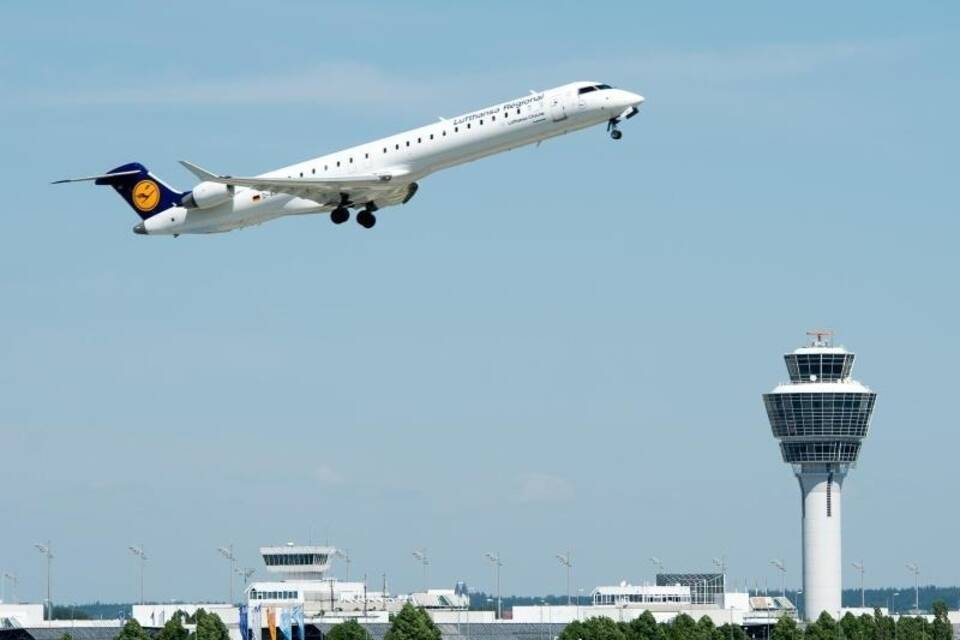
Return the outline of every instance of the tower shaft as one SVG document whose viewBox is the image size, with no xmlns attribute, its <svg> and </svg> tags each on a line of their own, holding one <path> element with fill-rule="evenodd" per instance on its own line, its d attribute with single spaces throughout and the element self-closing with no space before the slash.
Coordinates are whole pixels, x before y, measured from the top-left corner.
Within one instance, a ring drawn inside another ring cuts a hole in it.
<svg viewBox="0 0 960 640">
<path fill-rule="evenodd" d="M 802 507 L 802 541 L 804 614 L 807 620 L 815 620 L 824 610 L 835 619 L 839 619 L 841 607 L 842 581 L 841 519 L 842 509 L 841 503 L 842 487 L 846 469 L 829 470 L 829 465 L 818 465 L 819 469 L 804 465 L 797 473 L 801 491 Z"/>
</svg>

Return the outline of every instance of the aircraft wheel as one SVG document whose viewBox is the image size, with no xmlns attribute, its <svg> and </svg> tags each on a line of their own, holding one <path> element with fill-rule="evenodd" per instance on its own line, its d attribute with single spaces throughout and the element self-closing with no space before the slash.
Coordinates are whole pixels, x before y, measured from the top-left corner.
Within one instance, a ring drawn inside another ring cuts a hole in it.
<svg viewBox="0 0 960 640">
<path fill-rule="evenodd" d="M 359 224 L 365 228 L 369 229 L 373 227 L 376 223 L 376 218 L 374 214 L 369 211 L 365 210 L 357 213 L 356 219 Z"/>
<path fill-rule="evenodd" d="M 341 224 L 349 220 L 350 214 L 349 210 L 344 207 L 339 207 L 331 211 L 330 215 L 331 221 L 335 224 Z"/>
<path fill-rule="evenodd" d="M 622 132 L 617 129 L 613 129 L 610 133 L 612 139 L 615 140 L 620 140 L 622 136 Z"/>
</svg>

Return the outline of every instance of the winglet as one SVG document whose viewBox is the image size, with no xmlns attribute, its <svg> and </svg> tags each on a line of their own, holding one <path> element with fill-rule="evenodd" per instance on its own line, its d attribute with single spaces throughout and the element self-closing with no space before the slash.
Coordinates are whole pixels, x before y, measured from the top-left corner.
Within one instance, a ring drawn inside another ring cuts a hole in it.
<svg viewBox="0 0 960 640">
<path fill-rule="evenodd" d="M 202 181 L 218 181 L 221 177 L 202 168 L 188 161 L 180 160 L 179 163 L 194 175 Z"/>
</svg>

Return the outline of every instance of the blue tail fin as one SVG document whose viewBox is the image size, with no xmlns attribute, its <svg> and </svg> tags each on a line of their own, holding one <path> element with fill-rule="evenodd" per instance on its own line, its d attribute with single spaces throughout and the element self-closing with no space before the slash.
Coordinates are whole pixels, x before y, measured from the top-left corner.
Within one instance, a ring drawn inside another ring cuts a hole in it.
<svg viewBox="0 0 960 640">
<path fill-rule="evenodd" d="M 97 178 L 94 184 L 101 185 L 109 185 L 115 189 L 143 220 L 171 207 L 180 205 L 183 194 L 172 189 L 149 172 L 146 167 L 139 163 L 134 162 L 120 166 Z M 120 174 L 115 176 L 111 174 Z"/>
</svg>

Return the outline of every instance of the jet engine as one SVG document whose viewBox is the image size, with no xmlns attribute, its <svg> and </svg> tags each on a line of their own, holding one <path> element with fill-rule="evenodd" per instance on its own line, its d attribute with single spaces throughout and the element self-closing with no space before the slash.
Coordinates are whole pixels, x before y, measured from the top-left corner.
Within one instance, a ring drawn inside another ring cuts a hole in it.
<svg viewBox="0 0 960 640">
<path fill-rule="evenodd" d="M 189 192 L 182 200 L 181 205 L 187 208 L 194 208 L 205 209 L 214 207 L 230 200 L 233 196 L 234 190 L 233 186 L 212 182 L 206 181 L 200 183 Z"/>
</svg>

